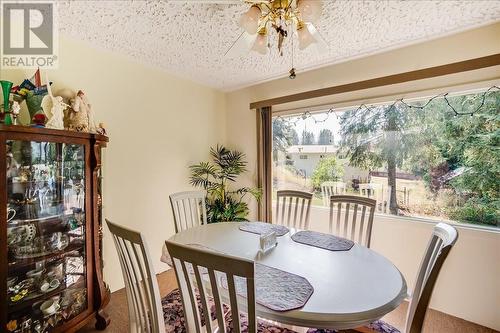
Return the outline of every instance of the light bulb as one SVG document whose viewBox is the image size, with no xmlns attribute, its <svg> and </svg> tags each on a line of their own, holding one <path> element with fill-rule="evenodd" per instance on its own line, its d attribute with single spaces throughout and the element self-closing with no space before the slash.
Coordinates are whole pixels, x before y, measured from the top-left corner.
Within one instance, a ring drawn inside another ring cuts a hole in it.
<svg viewBox="0 0 500 333">
<path fill-rule="evenodd" d="M 247 33 L 252 34 L 258 33 L 257 32 L 259 23 L 259 19 L 261 15 L 261 11 L 259 7 L 257 6 L 252 6 L 249 10 L 241 15 L 239 23 L 240 27 L 244 29 Z"/>
<path fill-rule="evenodd" d="M 261 30 L 258 35 L 252 48 L 252 50 L 264 55 L 267 53 L 268 47 L 267 33 L 265 29 Z"/>
<path fill-rule="evenodd" d="M 302 50 L 306 48 L 311 44 L 316 42 L 316 40 L 311 33 L 308 28 L 307 25 L 302 22 L 299 22 L 297 26 L 297 32 L 299 43 L 299 49 Z"/>
<path fill-rule="evenodd" d="M 297 8 L 299 11 L 301 15 L 302 20 L 308 22 L 315 22 L 320 18 L 322 11 L 322 1 L 318 0 L 299 0 L 298 3 Z"/>
</svg>

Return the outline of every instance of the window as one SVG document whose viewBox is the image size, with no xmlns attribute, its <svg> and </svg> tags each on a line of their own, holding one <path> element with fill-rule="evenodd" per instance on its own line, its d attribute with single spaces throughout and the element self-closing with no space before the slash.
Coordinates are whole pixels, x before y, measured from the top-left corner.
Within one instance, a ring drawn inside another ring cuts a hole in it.
<svg viewBox="0 0 500 333">
<path fill-rule="evenodd" d="M 500 227 L 500 111 L 500 93 L 497 88 L 484 92 L 435 98 L 429 102 L 429 98 L 418 101 L 389 103 L 384 105 L 355 107 L 341 112 L 329 111 L 273 118 L 273 129 L 280 128 L 273 132 L 273 142 L 286 143 L 277 149 L 273 148 L 273 192 L 280 189 L 292 189 L 314 192 L 313 206 L 326 205 L 322 197 L 321 184 L 328 181 L 345 190 L 347 194 L 376 198 L 378 213 L 426 218 L 455 220 L 461 222 Z M 307 163 L 299 161 L 307 159 L 308 155 L 299 154 L 299 159 L 293 159 L 297 144 L 310 153 Z"/>
</svg>

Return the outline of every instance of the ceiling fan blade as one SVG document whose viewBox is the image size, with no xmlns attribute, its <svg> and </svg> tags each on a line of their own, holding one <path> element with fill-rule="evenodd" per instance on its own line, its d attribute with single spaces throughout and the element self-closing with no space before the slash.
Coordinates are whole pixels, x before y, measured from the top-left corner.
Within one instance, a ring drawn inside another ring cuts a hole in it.
<svg viewBox="0 0 500 333">
<path fill-rule="evenodd" d="M 314 38 L 316 41 L 313 45 L 317 50 L 318 52 L 323 54 L 329 51 L 329 45 L 323 37 L 322 35 L 316 28 L 312 23 L 307 23 L 307 26 L 311 34 Z"/>
<path fill-rule="evenodd" d="M 235 58 L 247 55 L 250 51 L 254 44 L 258 35 L 257 33 L 253 35 L 249 34 L 244 30 L 237 39 L 233 43 L 223 56 L 226 58 Z"/>
</svg>

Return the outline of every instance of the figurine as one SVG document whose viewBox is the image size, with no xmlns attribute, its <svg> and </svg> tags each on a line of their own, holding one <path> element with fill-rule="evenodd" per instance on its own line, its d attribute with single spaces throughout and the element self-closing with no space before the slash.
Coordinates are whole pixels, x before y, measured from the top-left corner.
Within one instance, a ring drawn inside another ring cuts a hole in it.
<svg viewBox="0 0 500 333">
<path fill-rule="evenodd" d="M 47 128 L 58 129 L 64 129 L 63 111 L 67 105 L 63 102 L 63 98 L 59 96 L 55 97 L 52 92 L 49 80 L 47 79 L 47 90 L 48 94 L 43 98 L 41 105 L 44 112 L 48 119 L 45 125 Z"/>
<path fill-rule="evenodd" d="M 71 105 L 72 109 L 70 113 L 69 129 L 81 132 L 87 132 L 96 133 L 96 125 L 95 125 L 93 112 L 86 96 L 83 91 L 79 90 L 75 98 L 72 100 Z"/>
<path fill-rule="evenodd" d="M 13 125 L 18 125 L 17 120 L 18 117 L 20 112 L 21 108 L 18 102 L 17 101 L 13 101 L 12 105 L 11 110 L 13 121 Z"/>
<path fill-rule="evenodd" d="M 71 100 L 76 96 L 76 92 L 68 88 L 62 88 L 57 91 L 55 95 L 57 96 L 61 96 L 63 98 L 63 102 L 67 105 L 65 109 L 63 110 L 64 116 L 64 126 L 65 128 L 69 128 L 69 122 L 71 111 Z"/>
<path fill-rule="evenodd" d="M 54 97 L 50 95 L 52 102 L 51 115 L 47 122 L 45 126 L 48 128 L 59 129 L 64 129 L 63 112 L 64 108 L 65 110 L 66 105 L 63 101 L 62 97 L 58 96 Z"/>
<path fill-rule="evenodd" d="M 104 123 L 100 122 L 102 123 L 99 123 L 98 128 L 97 126 L 96 132 L 101 135 L 107 135 Z"/>
</svg>

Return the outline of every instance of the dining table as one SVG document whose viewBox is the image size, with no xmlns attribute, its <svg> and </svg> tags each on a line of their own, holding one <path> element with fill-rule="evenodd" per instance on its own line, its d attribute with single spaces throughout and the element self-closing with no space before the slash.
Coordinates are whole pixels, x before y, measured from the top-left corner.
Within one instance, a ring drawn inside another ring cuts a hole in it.
<svg viewBox="0 0 500 333">
<path fill-rule="evenodd" d="M 240 230 L 241 222 L 225 222 L 202 225 L 185 230 L 173 235 L 169 240 L 184 245 L 197 244 L 215 251 L 246 259 L 306 278 L 313 288 L 313 293 L 304 305 L 300 308 L 288 311 L 276 311 L 260 304 L 256 305 L 256 313 L 258 317 L 294 326 L 325 329 L 350 329 L 362 326 L 379 319 L 399 306 L 407 296 L 407 286 L 404 277 L 392 262 L 372 249 L 356 244 L 346 251 L 333 251 L 297 242 L 291 238 L 299 230 L 291 228 L 282 236 L 277 237 L 277 246 L 266 252 L 260 251 L 260 235 Z"/>
</svg>

